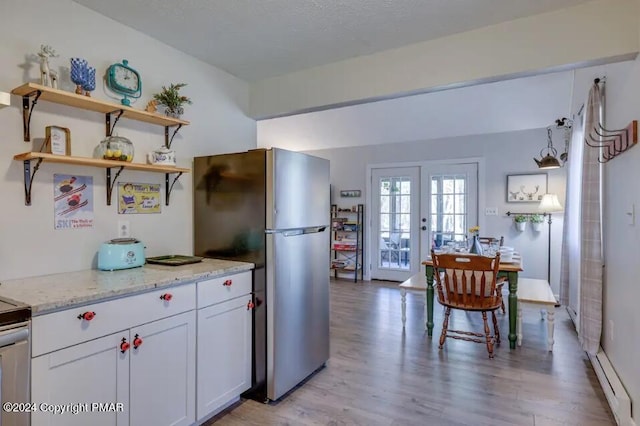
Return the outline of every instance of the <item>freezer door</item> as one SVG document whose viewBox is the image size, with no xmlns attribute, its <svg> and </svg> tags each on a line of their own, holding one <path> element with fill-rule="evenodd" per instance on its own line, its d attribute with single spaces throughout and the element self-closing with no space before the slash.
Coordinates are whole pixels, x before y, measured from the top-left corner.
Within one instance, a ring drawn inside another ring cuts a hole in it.
<svg viewBox="0 0 640 426">
<path fill-rule="evenodd" d="M 329 249 L 329 232 L 324 228 L 319 228 L 319 232 L 303 233 L 298 231 L 267 234 L 267 297 L 269 304 L 267 311 L 267 396 L 270 400 L 277 400 L 325 363 L 329 357 Z"/>
<path fill-rule="evenodd" d="M 310 226 L 325 225 L 329 224 L 330 195 L 329 164 L 328 160 L 296 152 L 273 148 L 267 152 L 267 229 L 284 229 L 301 228 Z"/>
</svg>

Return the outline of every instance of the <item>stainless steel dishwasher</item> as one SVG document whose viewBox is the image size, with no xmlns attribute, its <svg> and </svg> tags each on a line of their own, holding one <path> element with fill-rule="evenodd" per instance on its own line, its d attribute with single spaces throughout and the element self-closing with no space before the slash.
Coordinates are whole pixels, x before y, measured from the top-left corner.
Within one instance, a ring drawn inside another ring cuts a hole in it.
<svg viewBox="0 0 640 426">
<path fill-rule="evenodd" d="M 11 302 L 0 300 L 0 398 L 3 406 L 0 416 L 0 426 L 30 426 L 30 359 L 29 322 L 31 315 L 30 308 Z"/>
</svg>

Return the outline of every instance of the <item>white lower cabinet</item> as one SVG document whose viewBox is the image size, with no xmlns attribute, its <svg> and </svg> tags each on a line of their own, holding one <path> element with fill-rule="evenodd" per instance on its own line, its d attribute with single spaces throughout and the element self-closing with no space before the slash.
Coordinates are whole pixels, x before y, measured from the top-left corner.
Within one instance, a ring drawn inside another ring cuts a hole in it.
<svg viewBox="0 0 640 426">
<path fill-rule="evenodd" d="M 32 359 L 32 400 L 39 409 L 32 414 L 32 426 L 59 426 L 92 425 L 100 426 L 193 425 L 195 419 L 196 314 L 193 310 L 184 313 L 43 355 Z M 73 411 L 62 414 L 40 410 L 43 402 Z M 93 408 L 95 403 L 107 404 Z"/>
<path fill-rule="evenodd" d="M 37 409 L 31 415 L 32 426 L 191 426 L 218 412 L 251 386 L 252 358 L 252 316 L 251 271 L 79 307 L 35 317 L 32 324 L 31 399 Z"/>
<path fill-rule="evenodd" d="M 236 398 L 251 386 L 252 356 L 252 303 L 251 293 L 243 296 L 198 310 L 197 361 L 197 419 L 201 420 L 217 411 Z"/>
<path fill-rule="evenodd" d="M 155 425 L 187 426 L 195 423 L 196 316 L 195 310 L 131 329 L 132 348 L 130 352 L 130 391 L 129 400 L 130 426 Z M 135 350 L 136 336 L 142 339 L 142 344 Z"/>
<path fill-rule="evenodd" d="M 129 426 L 129 352 L 122 353 L 120 347 L 123 337 L 129 342 L 129 331 L 127 330 L 37 357 L 32 360 L 32 398 L 36 411 L 32 412 L 32 426 L 76 426 L 92 425 L 97 426 Z M 100 412 L 91 410 L 91 403 L 123 403 L 122 410 Z M 61 410 L 66 407 L 66 412 L 61 414 L 48 411 L 57 407 Z"/>
</svg>

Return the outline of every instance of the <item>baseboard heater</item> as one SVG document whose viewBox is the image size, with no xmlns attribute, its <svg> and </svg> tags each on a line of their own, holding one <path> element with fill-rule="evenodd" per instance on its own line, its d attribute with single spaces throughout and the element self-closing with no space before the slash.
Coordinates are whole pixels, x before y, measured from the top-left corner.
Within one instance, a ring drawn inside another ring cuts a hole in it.
<svg viewBox="0 0 640 426">
<path fill-rule="evenodd" d="M 631 402 L 628 394 L 604 351 L 601 347 L 595 356 L 589 355 L 589 357 L 616 421 L 617 425 L 622 426 L 637 426 L 632 418 L 631 407 Z"/>
</svg>

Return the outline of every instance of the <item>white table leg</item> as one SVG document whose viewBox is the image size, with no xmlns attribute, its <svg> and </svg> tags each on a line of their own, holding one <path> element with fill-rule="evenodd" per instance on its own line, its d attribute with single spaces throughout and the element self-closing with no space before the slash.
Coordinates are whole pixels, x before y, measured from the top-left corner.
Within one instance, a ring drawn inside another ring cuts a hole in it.
<svg viewBox="0 0 640 426">
<path fill-rule="evenodd" d="M 403 328 L 405 327 L 406 319 L 406 291 L 403 287 L 401 290 L 401 297 L 402 303 L 401 301 L 402 313 L 402 320 Z"/>
<path fill-rule="evenodd" d="M 544 319 L 545 310 L 544 309 L 540 309 L 541 320 L 545 320 Z"/>
<path fill-rule="evenodd" d="M 516 332 L 517 338 L 517 342 L 518 346 L 521 346 L 522 342 L 522 307 L 521 308 L 522 303 L 518 303 L 517 314 Z"/>
<path fill-rule="evenodd" d="M 548 339 L 548 350 L 551 351 L 553 350 L 554 338 L 554 312 L 553 307 L 549 307 L 548 309 L 547 307 Z"/>
</svg>

